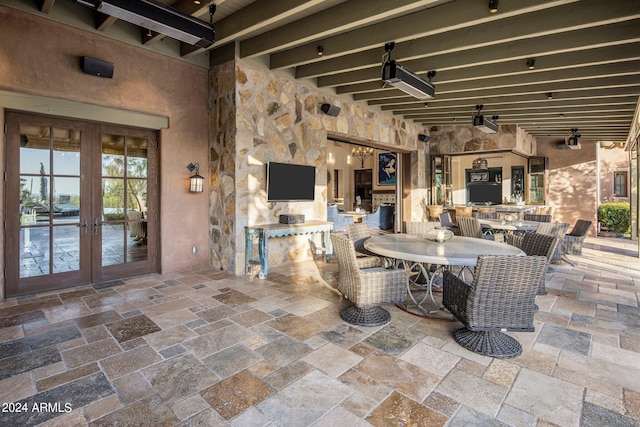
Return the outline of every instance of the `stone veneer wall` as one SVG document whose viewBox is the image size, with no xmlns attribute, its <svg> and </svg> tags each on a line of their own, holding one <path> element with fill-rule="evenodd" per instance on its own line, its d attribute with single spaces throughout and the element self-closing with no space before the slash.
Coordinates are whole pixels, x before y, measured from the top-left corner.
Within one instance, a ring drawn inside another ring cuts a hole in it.
<svg viewBox="0 0 640 427">
<path fill-rule="evenodd" d="M 217 67 L 214 72 L 210 72 L 210 97 L 209 184 L 210 188 L 209 201 L 209 252 L 210 264 L 215 267 L 227 270 L 235 265 L 236 241 L 236 214 L 238 210 L 236 196 L 236 99 L 235 95 L 236 83 L 236 75 L 234 63 L 228 63 Z"/>
<path fill-rule="evenodd" d="M 528 133 L 514 125 L 500 125 L 497 134 L 488 134 L 475 128 L 471 125 L 459 125 L 457 126 L 432 126 L 430 130 L 429 155 L 457 154 L 471 152 L 480 152 L 509 150 L 527 156 L 536 156 L 536 139 Z"/>
<path fill-rule="evenodd" d="M 327 184 L 326 154 L 328 133 L 372 145 L 377 148 L 401 152 L 417 152 L 412 156 L 412 165 L 416 170 L 412 177 L 411 214 L 422 220 L 425 189 L 417 187 L 426 181 L 425 174 L 426 152 L 416 135 L 426 132 L 421 127 L 386 114 L 370 110 L 363 106 L 276 75 L 268 70 L 255 67 L 244 61 L 237 61 L 213 67 L 210 72 L 211 79 L 210 204 L 210 258 L 212 266 L 240 274 L 244 271 L 244 227 L 250 225 L 276 223 L 280 214 L 304 214 L 307 219 L 326 220 Z M 311 202 L 267 203 L 266 198 L 266 164 L 270 161 L 311 165 L 316 166 L 316 183 L 315 200 Z M 273 266 L 310 257 L 308 236 L 269 239 L 269 263 Z M 321 103 L 330 103 L 342 109 L 337 118 L 325 115 L 320 109 Z"/>
</svg>

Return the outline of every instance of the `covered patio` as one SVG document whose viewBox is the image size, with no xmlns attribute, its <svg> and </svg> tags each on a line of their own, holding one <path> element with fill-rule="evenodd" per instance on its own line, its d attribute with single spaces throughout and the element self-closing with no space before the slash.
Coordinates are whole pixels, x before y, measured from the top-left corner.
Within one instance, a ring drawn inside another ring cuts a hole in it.
<svg viewBox="0 0 640 427">
<path fill-rule="evenodd" d="M 547 276 L 548 295 L 537 297 L 536 332 L 512 334 L 524 345 L 521 357 L 505 360 L 490 358 L 467 351 L 454 342 L 451 333 L 461 325 L 456 321 L 421 318 L 391 305 L 392 323 L 376 328 L 353 327 L 340 320 L 338 313 L 346 303 L 336 290 L 337 264 L 316 260 L 276 267 L 266 280 L 207 269 L 148 276 L 5 300 L 0 306 L 0 393 L 7 409 L 2 418 L 9 425 L 219 425 L 388 425 L 392 424 L 485 425 L 631 426 L 640 423 L 640 311 L 638 299 L 640 275 L 636 245 L 628 240 L 587 237 L 582 256 L 569 256 L 574 265 L 555 266 Z M 31 409 L 41 402 L 58 405 L 39 412 Z"/>
</svg>

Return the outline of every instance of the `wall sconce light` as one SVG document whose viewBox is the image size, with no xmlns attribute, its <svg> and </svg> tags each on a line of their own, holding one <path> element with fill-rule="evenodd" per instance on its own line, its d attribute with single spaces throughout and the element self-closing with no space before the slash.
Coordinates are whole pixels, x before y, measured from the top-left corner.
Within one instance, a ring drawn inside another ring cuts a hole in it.
<svg viewBox="0 0 640 427">
<path fill-rule="evenodd" d="M 498 0 L 490 0 L 489 3 L 489 7 L 490 13 L 496 13 L 498 10 Z"/>
<path fill-rule="evenodd" d="M 553 100 L 553 94 L 552 92 L 548 92 L 546 93 L 547 99 L 551 100 L 552 98 Z"/>
<path fill-rule="evenodd" d="M 190 192 L 198 193 L 199 192 L 203 192 L 204 177 L 199 174 L 199 163 L 190 163 L 186 168 L 191 172 L 196 172 L 190 178 Z"/>
<path fill-rule="evenodd" d="M 535 69 L 535 59 L 532 58 L 527 60 L 526 64 L 529 70 L 531 70 Z"/>
<path fill-rule="evenodd" d="M 324 52 L 324 49 L 322 45 L 318 45 L 317 48 L 317 54 L 319 57 L 323 56 Z"/>
</svg>

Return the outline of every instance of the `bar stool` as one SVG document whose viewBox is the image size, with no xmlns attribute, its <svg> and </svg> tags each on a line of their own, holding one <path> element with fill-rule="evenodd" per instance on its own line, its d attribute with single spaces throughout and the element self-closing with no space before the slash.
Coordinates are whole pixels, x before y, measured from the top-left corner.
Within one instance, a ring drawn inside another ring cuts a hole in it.
<svg viewBox="0 0 640 427">
<path fill-rule="evenodd" d="M 480 213 L 496 213 L 496 209 L 492 207 L 484 207 L 478 206 L 477 208 L 477 212 Z"/>
<path fill-rule="evenodd" d="M 441 205 L 430 205 L 428 206 L 429 216 L 429 221 L 435 221 L 439 220 L 439 215 L 444 212 L 443 211 L 443 206 Z"/>
</svg>

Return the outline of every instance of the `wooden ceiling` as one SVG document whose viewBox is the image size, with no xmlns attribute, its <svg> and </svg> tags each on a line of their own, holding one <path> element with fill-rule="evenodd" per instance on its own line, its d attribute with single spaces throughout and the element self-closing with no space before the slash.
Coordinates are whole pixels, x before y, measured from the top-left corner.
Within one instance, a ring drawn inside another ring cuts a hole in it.
<svg viewBox="0 0 640 427">
<path fill-rule="evenodd" d="M 572 128 L 578 128 L 583 139 L 623 141 L 627 138 L 640 94 L 640 3 L 636 0 L 501 0 L 497 14 L 489 13 L 488 0 L 217 0 L 213 18 L 216 28 L 216 43 L 207 50 L 183 44 L 178 47 L 177 55 L 187 58 L 208 54 L 213 65 L 236 57 L 255 60 L 317 85 L 425 126 L 470 124 L 477 104 L 484 104 L 482 112 L 487 116 L 498 115 L 498 124 L 515 124 L 537 137 L 560 139 L 570 136 Z M 423 77 L 430 69 L 438 72 L 432 81 L 436 88 L 436 98 L 425 103 L 391 87 L 382 87 L 381 68 L 385 42 L 395 41 L 392 58 Z M 163 3 L 208 22 L 210 1 L 170 0 Z M 87 19 L 87 8 L 68 0 L 39 0 L 39 13 L 49 15 L 64 2 L 67 10 L 78 10 L 76 19 Z M 88 26 L 107 35 L 116 19 L 89 10 Z M 151 47 L 164 36 L 140 27 L 140 44 Z M 33 4 L 28 0 L 1 0 L 0 4 L 12 5 L 16 3 Z M 528 59 L 535 59 L 535 70 L 527 67 Z M 320 45 L 324 55 L 317 55 Z"/>
</svg>

